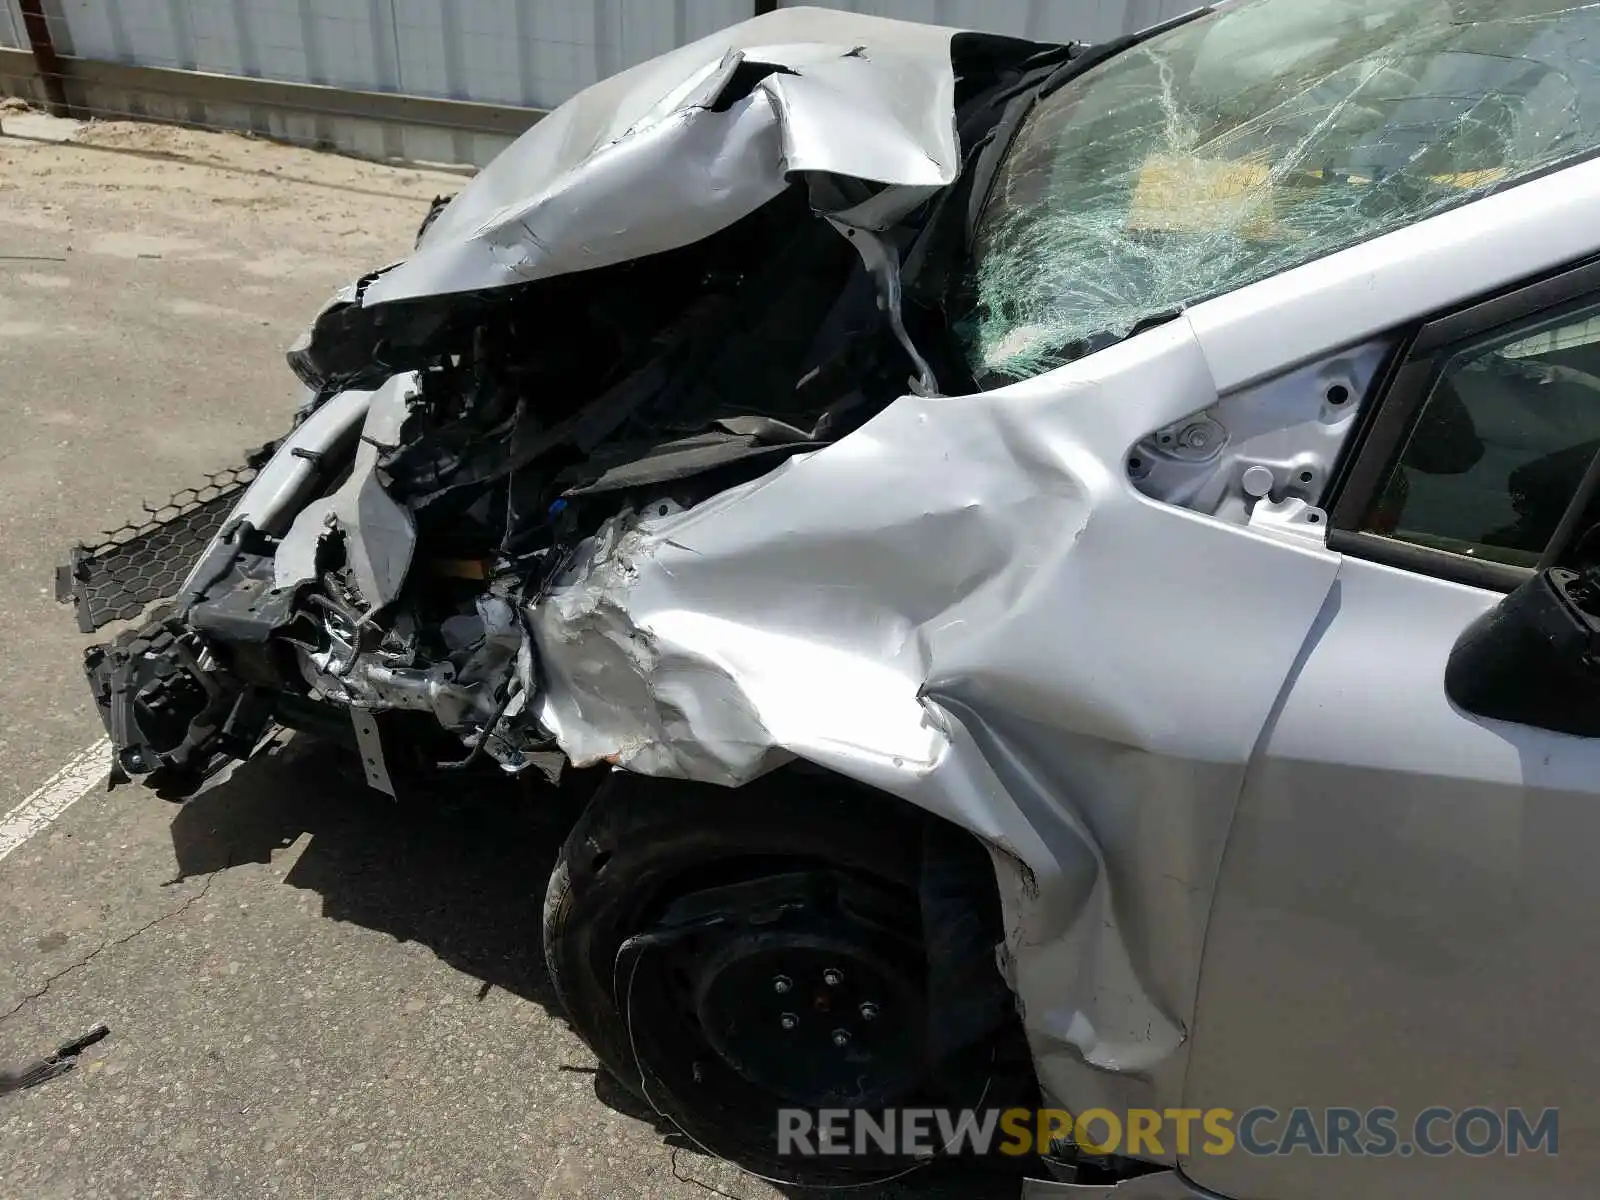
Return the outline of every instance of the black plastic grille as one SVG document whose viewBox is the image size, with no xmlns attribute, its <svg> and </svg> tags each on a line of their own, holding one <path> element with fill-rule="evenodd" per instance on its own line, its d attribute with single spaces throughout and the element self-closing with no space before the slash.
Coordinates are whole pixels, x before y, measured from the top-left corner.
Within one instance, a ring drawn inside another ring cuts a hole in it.
<svg viewBox="0 0 1600 1200">
<path fill-rule="evenodd" d="M 239 496 L 269 456 L 273 447 L 267 446 L 249 456 L 246 465 L 210 474 L 203 485 L 183 489 L 159 506 L 144 505 L 143 518 L 102 535 L 97 544 L 79 544 L 71 550 L 69 562 L 57 569 L 56 590 L 58 601 L 73 601 L 80 629 L 87 634 L 113 622 L 137 617 L 150 603 L 174 596 L 197 558 L 222 525 Z"/>
</svg>

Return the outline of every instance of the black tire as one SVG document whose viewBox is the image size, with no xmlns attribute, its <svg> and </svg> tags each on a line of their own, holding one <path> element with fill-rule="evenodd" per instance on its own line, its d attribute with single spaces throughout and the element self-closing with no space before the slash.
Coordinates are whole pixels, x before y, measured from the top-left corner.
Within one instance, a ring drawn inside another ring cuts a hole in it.
<svg viewBox="0 0 1600 1200">
<path fill-rule="evenodd" d="M 657 920 L 668 902 L 718 881 L 781 877 L 798 865 L 818 866 L 910 900 L 914 927 L 907 934 L 921 946 L 921 922 L 915 910 L 925 817 L 919 810 L 851 788 L 825 775 L 776 774 L 737 790 L 616 775 L 601 787 L 574 827 L 555 865 L 544 907 L 544 946 L 549 975 L 573 1025 L 611 1075 L 703 1147 L 763 1174 L 798 1183 L 824 1183 L 905 1169 L 908 1158 L 815 1159 L 775 1154 L 776 1109 L 786 1102 L 767 1092 L 766 1114 L 745 1095 L 736 1103 L 715 1104 L 706 1091 L 650 1060 L 638 1036 L 640 1002 L 634 991 L 632 972 L 622 980 L 617 964 L 625 943 Z M 933 1086 L 948 1104 L 973 1104 L 980 1094 L 943 1065 Z M 697 1062 L 692 1083 L 702 1082 Z"/>
</svg>

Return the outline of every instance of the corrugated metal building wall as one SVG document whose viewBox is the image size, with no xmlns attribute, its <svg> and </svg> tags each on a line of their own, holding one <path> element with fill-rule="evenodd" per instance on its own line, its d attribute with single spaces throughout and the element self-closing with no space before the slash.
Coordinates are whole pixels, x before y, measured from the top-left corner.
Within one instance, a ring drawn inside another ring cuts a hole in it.
<svg viewBox="0 0 1600 1200">
<path fill-rule="evenodd" d="M 21 48 L 27 44 L 23 32 L 21 16 L 16 0 L 0 0 L 0 47 Z"/>
<path fill-rule="evenodd" d="M 753 0 L 44 0 L 58 52 L 83 58 L 369 90 L 550 108 L 599 78 L 751 15 Z M 93 108 L 235 126 L 377 156 L 481 164 L 504 144 L 504 138 L 414 127 L 398 128 L 357 121 L 120 93 L 91 96 Z M 1192 8 L 1196 0 L 820 0 L 825 6 L 987 30 L 1045 40 L 1105 40 Z M 0 43 L 26 46 L 16 0 L 0 0 Z"/>
</svg>

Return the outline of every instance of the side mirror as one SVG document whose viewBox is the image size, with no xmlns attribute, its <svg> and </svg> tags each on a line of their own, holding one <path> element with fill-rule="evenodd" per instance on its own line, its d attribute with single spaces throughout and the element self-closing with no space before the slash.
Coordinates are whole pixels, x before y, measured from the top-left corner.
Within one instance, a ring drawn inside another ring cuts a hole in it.
<svg viewBox="0 0 1600 1200">
<path fill-rule="evenodd" d="M 1446 669 L 1445 690 L 1452 703 L 1472 714 L 1580 736 L 1600 737 L 1600 570 L 1573 571 L 1555 568 L 1538 572 L 1465 630 L 1452 649 Z"/>
</svg>

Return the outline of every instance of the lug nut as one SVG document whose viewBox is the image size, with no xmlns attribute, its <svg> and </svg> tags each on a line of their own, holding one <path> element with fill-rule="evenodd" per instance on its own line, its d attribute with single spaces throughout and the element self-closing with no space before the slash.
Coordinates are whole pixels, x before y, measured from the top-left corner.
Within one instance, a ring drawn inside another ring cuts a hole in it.
<svg viewBox="0 0 1600 1200">
<path fill-rule="evenodd" d="M 859 1011 L 861 1016 L 864 1020 L 871 1021 L 875 1019 L 879 1014 L 879 1008 L 875 1003 L 869 1002 L 865 1002 L 860 1005 Z"/>
<path fill-rule="evenodd" d="M 841 985 L 843 981 L 843 973 L 836 969 L 830 968 L 823 972 L 823 978 L 826 985 L 830 987 L 837 987 Z"/>
<path fill-rule="evenodd" d="M 780 1018 L 780 1023 L 782 1028 L 787 1031 L 795 1029 L 798 1025 L 798 1017 L 792 1013 L 783 1013 Z"/>
<path fill-rule="evenodd" d="M 776 977 L 773 982 L 774 990 L 777 994 L 786 994 L 792 989 L 792 982 L 788 977 L 780 975 Z"/>
<path fill-rule="evenodd" d="M 836 1029 L 832 1034 L 832 1042 L 837 1047 L 844 1047 L 849 1044 L 851 1037 L 848 1031 L 843 1029 Z"/>
</svg>

